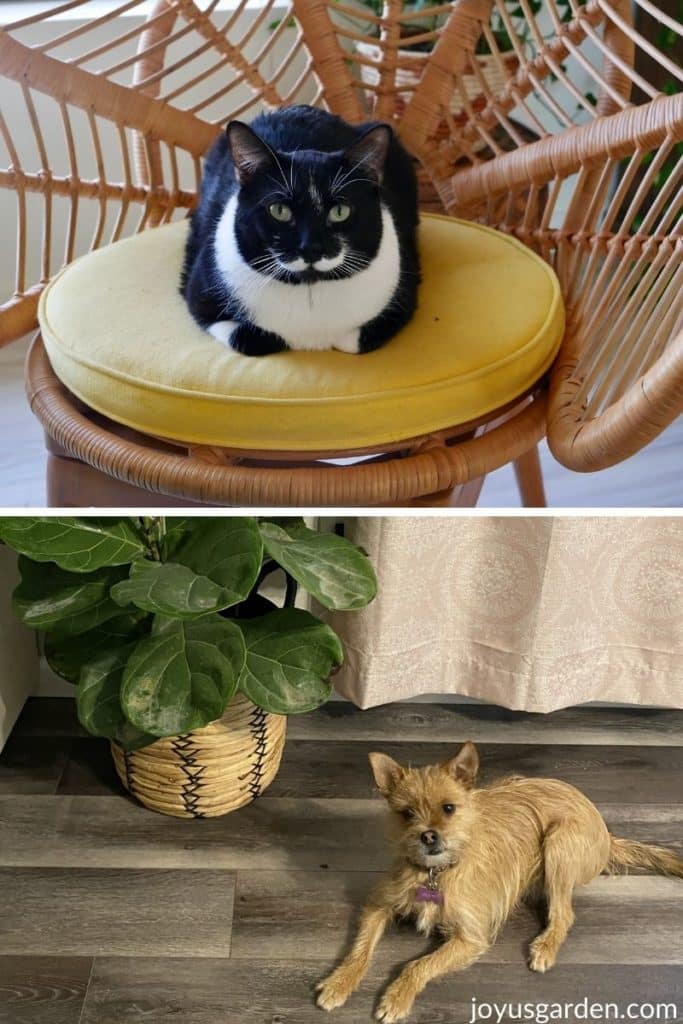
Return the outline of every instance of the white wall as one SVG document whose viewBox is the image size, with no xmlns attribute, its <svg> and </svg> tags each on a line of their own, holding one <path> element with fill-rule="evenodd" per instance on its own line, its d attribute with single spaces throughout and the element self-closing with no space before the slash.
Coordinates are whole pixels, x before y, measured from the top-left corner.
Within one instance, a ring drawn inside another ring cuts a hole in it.
<svg viewBox="0 0 683 1024">
<path fill-rule="evenodd" d="M 20 623 L 13 614 L 11 608 L 11 593 L 19 579 L 16 563 L 16 555 L 6 547 L 0 545 L 0 746 L 1 750 L 27 697 L 38 689 L 39 661 L 35 634 Z"/>
</svg>

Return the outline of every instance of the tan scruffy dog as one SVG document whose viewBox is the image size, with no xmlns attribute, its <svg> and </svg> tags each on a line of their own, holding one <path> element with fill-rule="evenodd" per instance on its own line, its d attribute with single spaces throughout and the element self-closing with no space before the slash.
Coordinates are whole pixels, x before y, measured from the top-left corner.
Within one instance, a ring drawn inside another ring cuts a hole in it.
<svg viewBox="0 0 683 1024">
<path fill-rule="evenodd" d="M 640 865 L 661 873 L 683 878 L 683 858 L 657 847 L 612 837 L 596 807 L 575 788 L 561 781 L 513 777 L 480 789 L 472 788 L 480 765 L 475 746 L 469 742 L 448 762 L 417 769 L 404 767 L 382 753 L 369 754 L 374 777 L 393 814 L 398 852 L 393 871 L 377 888 L 362 913 L 357 937 L 348 956 L 318 987 L 317 1004 L 328 1011 L 345 1003 L 366 974 L 373 951 L 392 918 L 413 916 L 418 930 L 426 934 L 437 928 L 445 940 L 434 952 L 409 963 L 382 995 L 374 1017 L 385 1024 L 402 1020 L 409 1014 L 415 998 L 429 981 L 448 972 L 464 969 L 483 955 L 516 905 L 524 896 L 544 896 L 547 903 L 547 926 L 530 945 L 529 966 L 540 973 L 551 968 L 573 922 L 572 897 L 575 887 L 589 882 L 601 873 Z"/>
</svg>

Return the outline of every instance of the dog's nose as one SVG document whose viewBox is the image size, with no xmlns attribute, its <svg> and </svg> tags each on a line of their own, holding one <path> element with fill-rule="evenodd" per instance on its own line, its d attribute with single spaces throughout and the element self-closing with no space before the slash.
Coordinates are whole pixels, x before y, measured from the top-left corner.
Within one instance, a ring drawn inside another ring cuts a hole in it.
<svg viewBox="0 0 683 1024">
<path fill-rule="evenodd" d="M 437 832 L 432 830 L 428 830 L 421 834 L 421 840 L 424 845 L 428 847 L 431 847 L 435 845 L 439 842 L 439 836 Z"/>
</svg>

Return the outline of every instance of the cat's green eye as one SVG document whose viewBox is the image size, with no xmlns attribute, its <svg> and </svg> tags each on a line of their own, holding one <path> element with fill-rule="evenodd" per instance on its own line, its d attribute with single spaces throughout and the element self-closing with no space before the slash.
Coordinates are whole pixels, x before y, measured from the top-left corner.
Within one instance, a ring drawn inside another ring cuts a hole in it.
<svg viewBox="0 0 683 1024">
<path fill-rule="evenodd" d="M 329 210 L 328 217 L 328 222 L 334 224 L 342 223 L 348 219 L 351 213 L 351 208 L 348 204 L 342 203 L 337 203 Z"/>
<path fill-rule="evenodd" d="M 277 221 L 283 223 L 291 222 L 293 218 L 293 212 L 289 206 L 280 202 L 270 204 L 269 209 L 269 214 Z"/>
</svg>

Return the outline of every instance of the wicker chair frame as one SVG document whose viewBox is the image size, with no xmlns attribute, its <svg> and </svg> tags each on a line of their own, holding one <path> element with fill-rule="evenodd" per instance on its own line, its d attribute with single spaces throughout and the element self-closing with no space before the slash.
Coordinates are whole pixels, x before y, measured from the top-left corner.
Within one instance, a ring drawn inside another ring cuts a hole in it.
<svg viewBox="0 0 683 1024">
<path fill-rule="evenodd" d="M 81 253 L 185 215 L 195 201 L 203 155 L 226 120 L 297 102 L 320 104 L 356 123 L 371 116 L 391 121 L 418 161 L 423 205 L 494 226 L 524 241 L 551 263 L 559 276 L 568 312 L 567 332 L 549 379 L 512 408 L 493 412 L 486 422 L 417 439 L 347 466 L 321 461 L 321 456 L 349 457 L 352 452 L 275 455 L 173 446 L 123 430 L 86 410 L 55 378 L 38 338 L 28 359 L 27 386 L 32 408 L 45 427 L 51 452 L 49 500 L 57 504 L 201 503 L 290 506 L 469 503 L 475 500 L 485 473 L 514 460 L 525 503 L 544 502 L 535 447 L 546 431 L 555 457 L 574 470 L 595 470 L 620 462 L 655 438 L 683 409 L 683 97 L 680 92 L 682 30 L 670 1 L 634 0 L 616 0 L 454 0 L 419 9 L 400 0 L 386 0 L 378 14 L 358 0 L 219 0 L 155 0 L 145 18 L 141 0 L 112 0 L 112 8 L 92 14 L 92 0 L 69 0 L 0 29 L 0 73 L 8 109 L 0 114 L 0 142 L 7 166 L 0 171 L 0 199 L 14 193 L 16 278 L 13 294 L 0 308 L 0 345 L 35 329 L 38 295 L 55 271 Z"/>
</svg>

